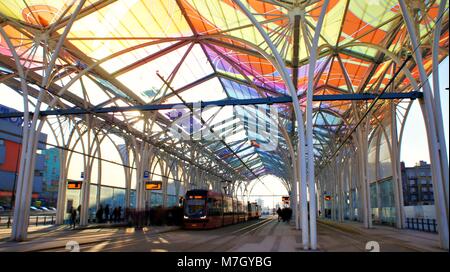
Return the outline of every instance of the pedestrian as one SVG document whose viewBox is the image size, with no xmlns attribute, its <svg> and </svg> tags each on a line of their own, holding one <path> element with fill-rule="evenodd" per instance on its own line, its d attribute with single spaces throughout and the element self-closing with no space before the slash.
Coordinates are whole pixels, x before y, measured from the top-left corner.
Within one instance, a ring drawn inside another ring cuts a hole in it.
<svg viewBox="0 0 450 272">
<path fill-rule="evenodd" d="M 118 220 L 120 223 L 121 219 L 122 208 L 120 205 L 118 208 Z"/>
<path fill-rule="evenodd" d="M 291 219 L 292 215 L 292 209 L 288 207 L 286 209 L 286 222 L 287 222 L 289 223 Z"/>
<path fill-rule="evenodd" d="M 119 216 L 119 211 L 118 207 L 115 207 L 113 211 L 113 220 L 116 224 L 118 222 Z"/>
<path fill-rule="evenodd" d="M 278 207 L 277 211 L 276 211 L 278 215 L 278 222 L 280 222 L 280 220 L 282 217 L 282 211 L 280 207 Z"/>
<path fill-rule="evenodd" d="M 102 223 L 103 210 L 103 206 L 101 205 L 100 204 L 99 208 L 96 213 L 96 219 L 97 223 Z"/>
<path fill-rule="evenodd" d="M 78 215 L 81 215 L 81 203 L 77 208 Z M 80 217 L 77 219 L 80 220 Z"/>
<path fill-rule="evenodd" d="M 74 229 L 76 225 L 77 215 L 77 210 L 72 207 L 71 210 L 71 225 L 73 229 Z"/>
<path fill-rule="evenodd" d="M 109 205 L 108 203 L 104 209 L 104 218 L 106 223 L 108 222 L 109 218 L 110 211 L 109 209 Z"/>
</svg>

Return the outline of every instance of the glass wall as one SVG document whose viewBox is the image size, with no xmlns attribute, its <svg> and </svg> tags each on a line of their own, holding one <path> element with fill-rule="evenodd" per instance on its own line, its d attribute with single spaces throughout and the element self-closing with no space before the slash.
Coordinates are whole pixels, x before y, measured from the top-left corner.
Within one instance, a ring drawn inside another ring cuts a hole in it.
<svg viewBox="0 0 450 272">
<path fill-rule="evenodd" d="M 391 161 L 390 152 L 387 139 L 386 138 L 383 132 L 382 134 L 380 130 L 381 136 L 379 151 L 379 167 L 378 178 L 381 179 L 389 177 L 393 176 L 392 175 L 392 166 Z M 390 133 L 390 129 L 388 125 L 386 128 L 386 133 Z"/>
<path fill-rule="evenodd" d="M 150 203 L 151 201 L 150 205 L 151 207 L 155 207 L 162 206 L 163 204 L 163 196 L 162 192 L 151 192 Z M 170 207 L 178 206 L 178 198 L 176 195 L 172 195 L 168 194 L 167 197 L 167 206 Z M 147 195 L 148 197 L 148 192 Z"/>
<path fill-rule="evenodd" d="M 372 212 L 372 218 L 375 223 L 393 225 L 395 225 L 396 219 L 395 221 L 396 214 L 394 192 L 394 188 L 392 178 L 393 173 L 392 168 L 390 149 L 391 125 L 390 127 L 389 123 L 384 125 L 384 130 L 380 126 L 371 139 L 368 156 L 369 165 L 368 168 L 368 176 L 370 183 L 370 197 Z"/>
<path fill-rule="evenodd" d="M 375 222 L 379 222 L 379 214 L 377 192 L 377 184 L 378 183 L 374 182 L 370 184 L 370 200 L 372 212 L 372 220 Z"/>
<path fill-rule="evenodd" d="M 175 195 L 168 195 L 168 199 L 167 203 L 168 207 L 173 207 L 178 206 L 179 203 L 177 202 L 179 201 L 177 196 Z"/>
<path fill-rule="evenodd" d="M 379 184 L 380 194 L 380 219 L 381 223 L 385 224 L 394 225 L 395 223 L 395 215 L 396 217 L 395 210 L 394 189 L 392 180 L 390 177 L 389 179 L 381 181 Z"/>
<path fill-rule="evenodd" d="M 64 218 L 65 220 L 69 220 L 70 219 L 70 215 L 69 213 L 72 207 L 76 209 L 77 209 L 81 202 L 81 190 L 70 190 L 66 189 L 66 197 L 65 210 L 65 214 Z"/>
<path fill-rule="evenodd" d="M 100 200 L 99 204 L 105 207 L 107 204 L 111 210 L 117 207 L 121 207 L 124 211 L 125 205 L 125 198 L 126 190 L 123 188 L 109 186 L 105 186 L 101 185 Z M 71 207 L 77 208 L 80 204 L 81 200 L 81 190 L 70 190 L 66 189 L 66 208 L 65 219 L 69 220 L 70 216 L 68 213 Z M 90 184 L 89 211 L 89 219 L 94 220 L 97 209 L 97 202 L 98 184 Z M 136 197 L 135 190 L 131 190 L 130 195 L 130 206 L 134 208 L 136 201 Z"/>
</svg>

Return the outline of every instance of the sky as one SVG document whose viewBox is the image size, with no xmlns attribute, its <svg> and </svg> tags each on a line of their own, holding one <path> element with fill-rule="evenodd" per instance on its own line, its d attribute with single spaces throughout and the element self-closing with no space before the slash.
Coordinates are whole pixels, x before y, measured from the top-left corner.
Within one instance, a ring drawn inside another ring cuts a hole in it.
<svg viewBox="0 0 450 272">
<path fill-rule="evenodd" d="M 424 121 L 423 120 L 419 103 L 417 99 L 413 104 L 406 122 L 405 127 L 400 156 L 401 160 L 405 162 L 406 166 L 413 166 L 421 160 L 430 162 L 428 151 L 427 139 Z M 444 89 L 449 87 L 449 60 L 448 57 L 443 61 L 442 61 L 439 68 L 440 76 L 440 88 L 442 112 L 447 150 L 447 156 L 448 158 L 449 136 L 449 91 Z M 432 78 L 430 74 L 429 80 L 432 84 Z"/>
</svg>

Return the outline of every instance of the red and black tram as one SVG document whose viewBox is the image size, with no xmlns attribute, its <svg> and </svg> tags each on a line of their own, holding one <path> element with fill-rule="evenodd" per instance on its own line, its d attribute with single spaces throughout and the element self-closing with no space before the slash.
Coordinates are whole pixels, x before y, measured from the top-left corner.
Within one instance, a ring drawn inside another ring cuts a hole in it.
<svg viewBox="0 0 450 272">
<path fill-rule="evenodd" d="M 185 229 L 205 229 L 216 228 L 228 225 L 247 221 L 247 220 L 259 218 L 261 213 L 260 207 L 255 203 L 249 203 L 246 205 L 242 202 L 230 196 L 208 190 L 195 189 L 187 191 L 184 201 L 184 217 L 183 224 Z"/>
</svg>

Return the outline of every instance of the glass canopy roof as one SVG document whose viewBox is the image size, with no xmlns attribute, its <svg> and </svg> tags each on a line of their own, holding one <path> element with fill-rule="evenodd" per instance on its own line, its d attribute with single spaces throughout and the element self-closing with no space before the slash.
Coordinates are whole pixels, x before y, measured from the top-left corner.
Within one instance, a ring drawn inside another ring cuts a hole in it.
<svg viewBox="0 0 450 272">
<path fill-rule="evenodd" d="M 61 96 L 68 106 L 74 103 L 73 97 L 88 101 L 90 105 L 104 107 L 121 105 L 177 103 L 284 96 L 289 93 L 275 66 L 267 59 L 273 56 L 256 28 L 232 0 L 86 0 L 68 33 L 56 64 L 59 71 L 54 78 L 54 88 L 62 88 L 84 69 L 92 67 Z M 380 93 L 393 78 L 396 70 L 413 50 L 397 0 L 330 0 L 319 41 L 319 56 L 315 67 L 314 94 Z M 278 111 L 278 120 L 274 120 L 253 108 L 239 108 L 225 107 L 208 109 L 187 124 L 198 124 L 205 131 L 211 129 L 220 134 L 222 141 L 197 140 L 196 146 L 224 162 L 245 178 L 250 179 L 269 173 L 285 178 L 289 169 L 286 137 L 280 132 L 276 134 L 278 145 L 274 150 L 266 151 L 259 147 L 265 137 L 249 131 L 248 125 L 273 123 L 289 135 L 289 141 L 296 142 L 292 129 L 293 111 L 290 104 L 270 105 Z M 63 34 L 80 1 L 68 0 L 1 0 L 0 5 L 0 23 L 29 72 L 41 75 L 59 36 Z M 310 53 L 307 45 L 312 39 L 323 1 L 309 0 L 242 0 L 268 33 L 283 58 L 298 91 L 301 107 L 305 106 L 309 57 Z M 338 135 L 345 135 L 356 122 L 350 101 L 323 101 L 314 103 L 314 143 L 316 160 L 323 158 Z M 416 21 L 427 72 L 431 71 L 431 50 L 426 49 L 431 44 L 440 1 L 409 1 Z M 150 134 L 158 143 L 184 148 L 193 144 L 171 139 L 169 128 L 176 119 L 166 110 L 159 110 L 156 125 Z M 11 63 L 12 53 L 5 40 L 0 37 L 0 74 L 9 74 L 16 69 Z M 411 79 L 407 73 L 401 71 L 388 91 L 403 92 L 412 91 Z M 143 116 L 135 113 L 127 113 L 116 117 L 118 121 L 130 124 L 139 131 Z M 448 48 L 448 12 L 444 15 L 440 44 L 444 48 Z M 420 81 L 413 58 L 408 65 L 413 79 Z M 382 118 L 384 102 L 380 101 L 373 120 Z M 449 54 L 443 49 L 439 56 L 440 61 Z M 357 101 L 358 108 L 365 109 L 365 103 Z M 191 135 L 188 128 L 183 132 Z"/>
</svg>

